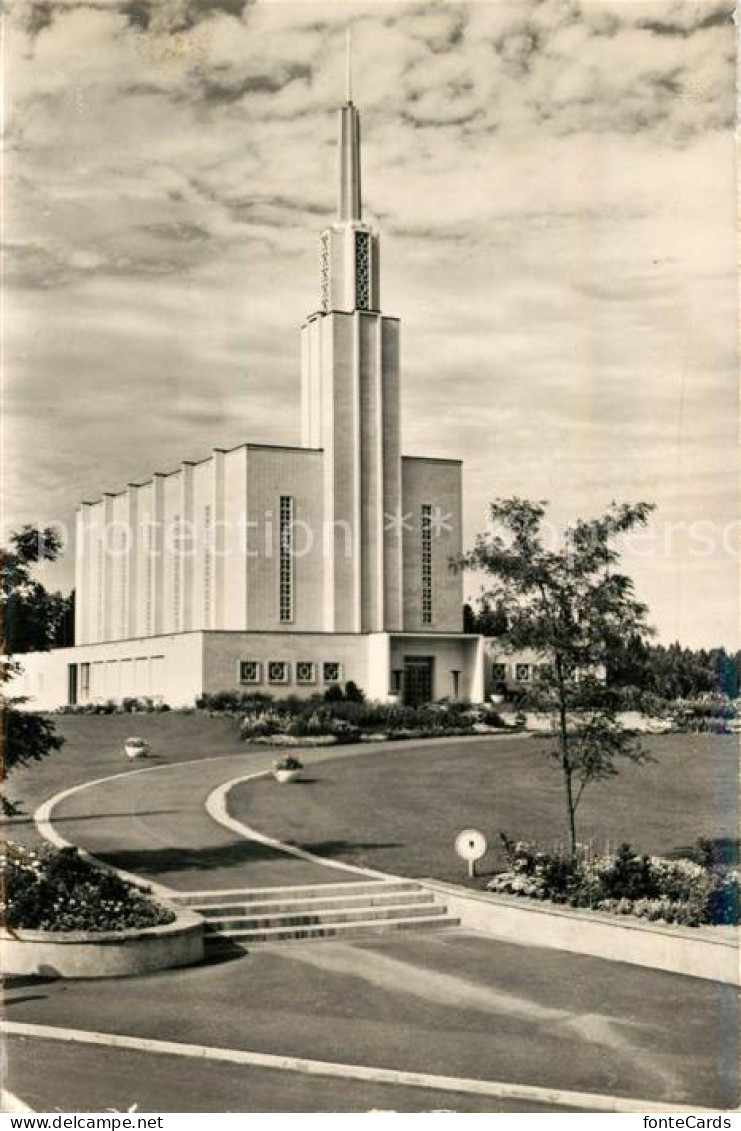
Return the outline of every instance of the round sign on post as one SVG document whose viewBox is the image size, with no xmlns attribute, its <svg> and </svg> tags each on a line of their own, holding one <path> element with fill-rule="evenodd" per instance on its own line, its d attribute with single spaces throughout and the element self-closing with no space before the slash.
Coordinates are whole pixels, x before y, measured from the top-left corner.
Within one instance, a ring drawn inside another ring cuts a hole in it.
<svg viewBox="0 0 741 1131">
<path fill-rule="evenodd" d="M 487 842 L 485 836 L 477 829 L 465 829 L 458 834 L 455 843 L 457 855 L 468 863 L 468 874 L 472 879 L 475 875 L 475 862 L 483 856 L 487 849 Z"/>
</svg>

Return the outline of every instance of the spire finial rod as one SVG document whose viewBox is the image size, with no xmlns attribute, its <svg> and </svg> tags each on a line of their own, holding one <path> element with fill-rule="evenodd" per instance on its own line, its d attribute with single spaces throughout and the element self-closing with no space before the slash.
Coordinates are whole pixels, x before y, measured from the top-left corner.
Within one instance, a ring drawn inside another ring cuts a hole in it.
<svg viewBox="0 0 741 1131">
<path fill-rule="evenodd" d="M 346 31 L 346 100 L 348 104 L 352 103 L 352 26 L 348 24 Z"/>
<path fill-rule="evenodd" d="M 346 29 L 346 102 L 340 108 L 339 168 L 340 172 L 338 217 L 340 221 L 362 221 L 360 159 L 360 125 L 358 112 L 352 101 L 351 38 L 351 27 L 349 23 Z"/>
</svg>

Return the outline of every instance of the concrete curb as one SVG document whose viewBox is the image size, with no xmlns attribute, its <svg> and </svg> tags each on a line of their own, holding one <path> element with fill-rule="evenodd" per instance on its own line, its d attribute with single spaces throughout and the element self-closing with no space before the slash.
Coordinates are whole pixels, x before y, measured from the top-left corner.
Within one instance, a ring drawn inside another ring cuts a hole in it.
<svg viewBox="0 0 741 1131">
<path fill-rule="evenodd" d="M 234 787 L 258 779 L 269 777 L 272 771 L 266 770 L 236 777 L 217 787 L 206 798 L 205 807 L 208 814 L 217 823 L 237 833 L 245 839 L 252 840 L 271 848 L 309 863 L 356 874 L 372 879 L 393 879 L 402 878 L 378 871 L 338 861 L 324 859 L 296 846 L 289 845 L 263 834 L 233 817 L 228 813 L 227 802 L 228 795 Z"/>
<path fill-rule="evenodd" d="M 703 1106 L 682 1106 L 620 1096 L 561 1090 L 556 1088 L 481 1079 L 444 1076 L 370 1066 L 321 1061 L 289 1056 L 192 1044 L 17 1022 L 1 1022 L 0 1031 L 6 1035 L 70 1042 L 144 1052 L 151 1055 L 167 1055 L 324 1077 L 340 1078 L 464 1094 L 471 1094 L 572 1108 L 587 1112 L 634 1113 L 656 1112 L 671 1113 L 712 1112 L 716 1110 Z"/>
</svg>

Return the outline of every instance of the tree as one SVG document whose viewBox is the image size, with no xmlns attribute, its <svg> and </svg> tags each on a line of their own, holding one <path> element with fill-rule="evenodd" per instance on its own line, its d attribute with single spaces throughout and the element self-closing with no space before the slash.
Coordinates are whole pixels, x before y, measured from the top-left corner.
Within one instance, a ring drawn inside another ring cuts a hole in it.
<svg viewBox="0 0 741 1131">
<path fill-rule="evenodd" d="M 13 655 L 30 651 L 43 651 L 73 643 L 74 595 L 65 596 L 59 592 L 49 592 L 33 575 L 33 568 L 43 562 L 56 561 L 61 551 L 61 540 L 53 528 L 38 528 L 31 525 L 26 525 L 10 535 L 10 548 L 3 550 L 0 565 L 0 614 L 3 622 L 6 653 Z"/>
<path fill-rule="evenodd" d="M 457 567 L 483 571 L 492 581 L 484 600 L 488 609 L 497 612 L 507 628 L 500 640 L 508 651 L 531 649 L 543 658 L 535 696 L 538 706 L 552 714 L 554 742 L 548 752 L 562 772 L 572 855 L 577 851 L 576 813 L 585 790 L 589 784 L 615 776 L 619 758 L 642 764 L 651 758 L 641 744 L 622 728 L 612 707 L 609 692 L 596 674 L 606 666 L 617 643 L 628 638 L 644 641 L 650 637 L 646 606 L 636 599 L 632 580 L 616 568 L 619 562 L 618 539 L 636 527 L 645 525 L 653 508 L 650 503 L 613 504 L 600 518 L 577 521 L 566 529 L 562 542 L 556 549 L 546 548 L 543 527 L 547 503 L 514 498 L 496 500 L 490 507 L 493 532 L 479 536 L 473 550 L 459 559 Z"/>
<path fill-rule="evenodd" d="M 505 616 L 497 609 L 491 607 L 485 595 L 480 599 L 478 611 L 473 608 L 470 603 L 466 603 L 463 610 L 464 632 L 477 633 L 489 637 L 497 637 L 503 635 L 506 631 L 507 626 Z"/>
<path fill-rule="evenodd" d="M 0 693 L 0 715 L 2 719 L 2 732 L 0 736 L 0 810 L 8 816 L 18 812 L 16 805 L 8 799 L 5 793 L 6 782 L 13 769 L 42 759 L 62 746 L 65 740 L 57 734 L 53 722 L 38 713 L 19 709 L 26 700 L 24 697 L 7 697 Z M 6 683 L 18 666 L 4 663 L 0 672 L 0 681 Z"/>
<path fill-rule="evenodd" d="M 730 654 L 721 646 L 709 650 L 684 648 L 677 642 L 670 645 L 648 644 L 641 639 L 627 638 L 615 646 L 608 659 L 607 683 L 614 688 L 631 688 L 652 693 L 665 699 L 690 698 L 714 693 L 727 695 L 731 700 L 739 695 L 740 654 Z"/>
<path fill-rule="evenodd" d="M 67 611 L 66 600 L 60 593 L 50 594 L 32 577 L 32 567 L 42 561 L 54 561 L 61 550 L 60 538 L 53 530 L 25 526 L 10 536 L 11 549 L 3 552 L 0 573 L 0 612 L 5 630 L 0 668 L 0 714 L 3 718 L 0 736 L 0 809 L 7 814 L 17 812 L 16 807 L 5 796 L 5 784 L 12 769 L 38 761 L 62 746 L 64 739 L 56 734 L 53 723 L 38 713 L 20 710 L 26 699 L 22 697 L 8 697 L 3 692 L 4 685 L 22 669 L 17 662 L 9 658 L 9 654 L 35 649 L 46 650 L 53 645 Z"/>
</svg>

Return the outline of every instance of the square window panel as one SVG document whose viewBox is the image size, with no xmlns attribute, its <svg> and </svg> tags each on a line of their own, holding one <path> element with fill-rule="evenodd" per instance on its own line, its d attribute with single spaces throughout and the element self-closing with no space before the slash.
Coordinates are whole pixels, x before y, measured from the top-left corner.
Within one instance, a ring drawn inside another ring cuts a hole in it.
<svg viewBox="0 0 741 1131">
<path fill-rule="evenodd" d="M 530 664 L 520 663 L 515 665 L 515 677 L 518 682 L 526 682 L 530 680 Z"/>
<path fill-rule="evenodd" d="M 316 663 L 309 661 L 300 661 L 296 663 L 296 682 L 300 684 L 312 684 L 316 682 Z"/>
<path fill-rule="evenodd" d="M 261 679 L 261 666 L 260 662 L 253 660 L 240 661 L 240 682 L 245 683 L 259 683 Z"/>
<path fill-rule="evenodd" d="M 336 683 L 341 681 L 342 677 L 342 664 L 335 662 L 323 662 L 323 681 L 326 683 Z"/>
<path fill-rule="evenodd" d="M 268 668 L 268 681 L 271 683 L 288 683 L 288 663 L 283 661 L 269 661 L 267 666 Z"/>
<path fill-rule="evenodd" d="M 496 680 L 505 680 L 507 676 L 507 668 L 506 664 L 497 662 L 492 664 L 492 677 Z"/>
</svg>

